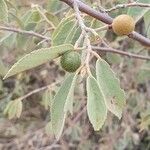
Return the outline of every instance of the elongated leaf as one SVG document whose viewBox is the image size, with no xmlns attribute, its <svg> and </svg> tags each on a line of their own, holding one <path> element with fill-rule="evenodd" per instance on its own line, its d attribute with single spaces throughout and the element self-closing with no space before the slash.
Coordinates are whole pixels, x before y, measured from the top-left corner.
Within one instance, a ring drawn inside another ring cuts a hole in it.
<svg viewBox="0 0 150 150">
<path fill-rule="evenodd" d="M 73 17 L 67 17 L 69 18 L 65 18 L 61 20 L 61 21 L 56 28 L 52 35 L 52 39 L 56 39 L 55 38 L 59 33 L 64 26 L 64 24 L 68 23 L 69 21 L 73 20 Z"/>
<path fill-rule="evenodd" d="M 148 11 L 144 16 L 145 30 L 147 34 L 147 37 L 150 38 L 150 18 L 149 20 L 150 16 L 150 11 Z"/>
<path fill-rule="evenodd" d="M 65 43 L 66 38 L 71 31 L 73 27 L 74 23 L 74 21 L 72 20 L 70 21 L 65 24 L 64 25 L 64 26 L 60 28 L 60 30 L 56 36 L 52 38 L 53 46 L 63 44 Z"/>
<path fill-rule="evenodd" d="M 42 64 L 53 59 L 58 57 L 65 52 L 73 49 L 73 46 L 71 45 L 65 44 L 67 45 L 62 45 L 48 48 L 44 48 L 37 50 L 34 51 L 28 54 L 21 58 L 18 62 L 13 65 L 4 78 L 5 79 L 11 76 L 26 70 L 33 68 Z"/>
<path fill-rule="evenodd" d="M 76 27 L 77 23 L 75 21 L 74 23 L 71 30 L 70 31 L 65 39 L 65 43 L 69 42 L 68 43 L 72 40 L 69 39 L 72 39 L 72 35 L 74 35 L 76 31 L 77 25 Z"/>
<path fill-rule="evenodd" d="M 49 21 L 55 26 L 57 26 L 59 24 L 59 20 L 58 17 L 51 13 L 46 12 L 45 14 Z"/>
<path fill-rule="evenodd" d="M 19 99 L 15 99 L 17 100 L 10 101 L 7 105 L 4 111 L 4 113 L 6 116 L 7 114 L 9 119 L 13 119 L 15 117 L 19 118 L 22 112 L 22 101 Z"/>
<path fill-rule="evenodd" d="M 136 75 L 137 81 L 138 83 L 147 82 L 148 82 L 148 81 L 150 78 L 150 62 L 147 62 L 143 63 L 143 64 L 139 69 L 137 73 L 137 77 Z"/>
<path fill-rule="evenodd" d="M 74 76 L 74 74 L 70 74 L 72 75 L 69 75 L 63 83 L 62 85 L 55 96 L 53 101 L 53 105 L 51 114 L 52 128 L 55 136 L 57 140 L 60 138 L 63 128 L 65 120 L 66 114 L 67 112 L 64 111 L 64 108 L 68 94 L 71 87 Z"/>
<path fill-rule="evenodd" d="M 135 20 L 136 22 L 140 20 L 138 19 L 142 19 L 140 18 L 143 17 L 145 13 L 149 11 L 150 9 L 148 8 L 143 8 L 135 7 L 131 7 L 130 9 L 129 7 L 127 14 L 128 12 L 128 15 L 132 16 Z M 150 1 L 148 0 L 137 0 L 137 2 L 150 4 Z"/>
<path fill-rule="evenodd" d="M 2 45 L 2 44 L 7 47 L 10 48 L 12 48 L 14 45 L 16 41 L 16 33 L 9 33 L 5 35 L 4 34 L 3 38 L 0 39 L 0 45 Z"/>
<path fill-rule="evenodd" d="M 21 21 L 23 25 L 22 24 L 22 28 L 23 30 L 32 31 L 30 30 L 34 31 L 38 25 L 39 21 L 40 23 L 41 17 L 38 11 L 34 9 L 30 9 L 32 10 L 27 11 L 27 13 L 24 13 L 26 14 L 22 16 L 20 21 Z M 27 50 L 29 44 L 33 43 L 32 42 L 33 37 L 26 36 L 24 35 L 18 34 L 17 37 L 16 42 L 17 40 L 17 47 L 24 50 Z"/>
<path fill-rule="evenodd" d="M 0 61 L 0 76 L 4 76 L 7 72 L 8 71 L 6 67 L 2 61 L 1 59 Z"/>
<path fill-rule="evenodd" d="M 76 73 L 71 84 L 71 86 L 69 92 L 67 96 L 66 102 L 64 107 L 64 111 L 67 112 L 69 110 L 72 115 L 73 113 L 73 102 L 74 94 L 74 90 L 77 78 L 78 74 Z"/>
<path fill-rule="evenodd" d="M 60 0 L 48 0 L 47 3 L 48 3 L 47 8 L 47 10 L 51 11 L 49 12 L 54 12 L 61 9 L 60 5 L 61 7 L 61 5 L 59 1 Z"/>
<path fill-rule="evenodd" d="M 3 83 L 1 79 L 0 81 L 0 91 L 4 90 L 3 89 Z"/>
<path fill-rule="evenodd" d="M 3 115 L 7 115 L 10 108 L 13 102 L 14 101 L 10 101 L 6 106 L 6 108 L 5 108 L 3 113 L 5 114 Z"/>
<path fill-rule="evenodd" d="M 22 111 L 22 106 L 23 108 L 22 104 L 22 100 L 17 99 L 16 101 L 15 99 L 16 103 L 16 108 L 17 106 L 16 111 L 16 117 L 19 118 L 20 118 Z"/>
<path fill-rule="evenodd" d="M 53 104 L 52 99 L 52 94 L 50 90 L 48 88 L 43 95 L 42 100 L 42 104 L 45 108 L 47 110 L 50 108 L 48 107 L 52 108 L 52 102 Z"/>
<path fill-rule="evenodd" d="M 119 80 L 116 77 L 114 73 L 111 69 L 108 63 L 105 61 L 101 59 L 98 59 L 96 65 L 96 74 L 99 86 L 103 93 L 104 94 L 107 106 L 108 109 L 119 118 L 121 118 L 123 109 L 125 105 L 126 101 L 125 100 L 125 95 L 124 91 L 120 88 Z"/>
<path fill-rule="evenodd" d="M 53 134 L 52 125 L 52 123 L 50 122 L 48 122 L 45 127 L 46 134 L 48 135 Z"/>
<path fill-rule="evenodd" d="M 150 110 L 145 110 L 141 115 L 140 127 L 140 131 L 144 130 L 149 128 L 150 124 Z"/>
<path fill-rule="evenodd" d="M 33 9 L 28 11 L 21 17 L 21 20 L 24 24 L 24 26 L 27 26 L 27 24 L 35 22 L 33 23 L 35 23 L 39 22 L 41 18 L 41 17 L 38 11 Z"/>
<path fill-rule="evenodd" d="M 10 106 L 8 110 L 8 118 L 11 119 L 15 118 L 17 109 L 17 105 L 16 105 L 15 101 L 13 101 Z"/>
<path fill-rule="evenodd" d="M 106 119 L 107 115 L 107 108 L 105 102 L 104 97 L 101 91 L 95 78 L 91 76 L 90 75 L 87 79 L 87 110 L 89 119 L 92 124 L 95 131 L 96 131 L 100 130 L 104 123 Z"/>
<path fill-rule="evenodd" d="M 5 0 L 0 0 L 0 23 L 2 21 L 3 22 L 7 22 L 8 20 L 8 10 Z"/>
<path fill-rule="evenodd" d="M 81 28 L 76 26 L 76 30 L 70 34 L 72 34 L 72 36 L 70 38 L 70 43 L 74 45 L 75 43 L 78 39 L 81 33 Z M 67 42 L 66 41 L 66 43 L 67 43 Z"/>
</svg>

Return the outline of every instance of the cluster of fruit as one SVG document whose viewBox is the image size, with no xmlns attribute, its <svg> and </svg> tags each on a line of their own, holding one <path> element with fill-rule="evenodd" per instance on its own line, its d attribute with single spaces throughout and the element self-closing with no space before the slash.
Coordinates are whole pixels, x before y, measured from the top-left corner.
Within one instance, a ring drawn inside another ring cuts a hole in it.
<svg viewBox="0 0 150 150">
<path fill-rule="evenodd" d="M 134 32 L 135 24 L 134 19 L 131 17 L 127 15 L 123 14 L 118 16 L 114 19 L 112 24 L 112 28 L 115 33 L 120 36 L 125 35 L 129 35 L 133 30 Z M 66 53 L 62 55 L 61 60 L 61 64 L 62 68 L 68 72 L 74 72 L 80 67 L 81 63 L 81 59 L 79 53 L 75 51 L 70 51 L 72 52 L 66 52 Z"/>
</svg>

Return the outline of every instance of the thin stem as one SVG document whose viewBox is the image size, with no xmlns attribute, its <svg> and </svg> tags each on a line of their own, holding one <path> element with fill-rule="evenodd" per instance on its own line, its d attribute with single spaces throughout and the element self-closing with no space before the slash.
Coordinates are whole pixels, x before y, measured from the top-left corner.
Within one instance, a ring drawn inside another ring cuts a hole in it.
<svg viewBox="0 0 150 150">
<path fill-rule="evenodd" d="M 25 34 L 29 36 L 34 36 L 40 38 L 44 40 L 49 41 L 51 40 L 49 37 L 41 35 L 41 34 L 31 31 L 28 31 L 14 28 L 10 27 L 8 27 L 0 26 L 0 30 L 14 32 L 21 34 Z"/>
<path fill-rule="evenodd" d="M 61 82 L 60 81 L 53 83 L 42 87 L 34 90 L 23 96 L 17 99 L 21 100 L 25 99 L 29 97 L 34 94 L 47 89 L 52 87 Z"/>
<path fill-rule="evenodd" d="M 139 7 L 150 8 L 150 4 L 142 3 L 132 2 L 134 3 L 123 4 L 119 4 L 109 9 L 106 9 L 105 12 L 110 12 L 121 8 L 134 7 Z"/>
<path fill-rule="evenodd" d="M 78 4 L 75 0 L 73 4 L 76 15 L 76 17 L 81 28 L 82 32 L 82 34 L 79 38 L 80 42 L 81 40 L 81 38 L 85 38 L 84 41 L 85 39 L 85 44 L 87 48 L 87 50 L 85 51 L 83 51 L 83 57 L 85 53 L 86 55 L 85 62 L 84 62 L 86 66 L 87 70 L 87 73 L 90 74 L 91 74 L 89 65 L 90 55 L 90 51 L 92 51 L 91 45 L 90 43 L 89 36 L 87 32 L 90 32 L 94 34 L 94 35 L 98 35 L 95 30 L 90 28 L 86 27 L 82 18 L 80 14 L 79 7 L 78 9 Z M 77 46 L 77 44 L 74 45 Z"/>
<path fill-rule="evenodd" d="M 38 5 L 34 5 L 36 6 L 32 6 L 36 8 L 39 13 L 40 13 L 43 18 L 51 27 L 55 29 L 55 28 L 54 24 L 50 21 L 49 20 L 43 12 L 39 7 Z"/>
<path fill-rule="evenodd" d="M 101 58 L 96 52 L 92 50 L 93 51 L 89 51 L 98 59 L 102 59 Z"/>
<path fill-rule="evenodd" d="M 108 48 L 104 47 L 92 46 L 93 51 L 94 50 L 98 50 L 106 52 L 116 53 L 120 55 L 124 55 L 129 57 L 130 58 L 141 59 L 146 60 L 150 60 L 150 57 L 146 56 L 139 55 L 127 52 L 121 50 L 113 49 L 115 48 L 106 47 Z"/>
<path fill-rule="evenodd" d="M 96 28 L 95 31 L 97 32 L 107 30 L 110 28 L 108 27 L 110 26 L 106 25 L 99 28 Z"/>
<path fill-rule="evenodd" d="M 113 17 L 112 19 L 107 13 L 104 13 L 97 11 L 89 6 L 78 0 L 59 0 L 65 2 L 67 4 L 71 7 L 73 7 L 74 2 L 78 3 L 79 10 L 99 20 L 107 24 L 111 25 L 113 21 Z M 139 42 L 145 46 L 146 46 L 150 47 L 150 39 L 145 37 L 142 35 L 136 32 L 132 32 L 128 37 Z"/>
</svg>

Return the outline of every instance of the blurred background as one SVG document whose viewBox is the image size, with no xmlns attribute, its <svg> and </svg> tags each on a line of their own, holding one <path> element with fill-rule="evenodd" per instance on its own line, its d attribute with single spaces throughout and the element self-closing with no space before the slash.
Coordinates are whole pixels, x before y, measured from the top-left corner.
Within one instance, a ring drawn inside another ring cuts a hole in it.
<svg viewBox="0 0 150 150">
<path fill-rule="evenodd" d="M 126 91 L 127 103 L 122 119 L 120 120 L 109 112 L 107 120 L 101 131 L 97 132 L 94 131 L 88 119 L 85 104 L 86 106 L 86 101 L 85 80 L 83 79 L 78 81 L 78 84 L 75 90 L 74 105 L 74 111 L 73 116 L 69 115 L 66 120 L 66 124 L 62 135 L 60 141 L 56 141 L 49 126 L 50 116 L 49 108 L 47 108 L 47 99 L 52 97 L 58 89 L 64 79 L 66 73 L 62 69 L 59 64 L 59 60 L 57 59 L 40 66 L 7 79 L 2 81 L 2 79 L 11 66 L 20 58 L 25 54 L 42 47 L 50 47 L 51 44 L 35 37 L 19 34 L 15 32 L 4 31 L 0 30 L 0 150 L 57 150 L 61 149 L 68 150 L 150 150 L 150 88 L 150 62 L 138 59 L 132 59 L 127 57 L 123 57 L 116 54 L 98 52 L 110 65 L 120 80 L 122 88 Z M 40 6 L 41 11 L 48 14 L 47 18 L 57 26 L 61 20 L 66 14 L 73 13 L 69 7 L 58 0 L 6 0 L 7 5 L 9 12 L 9 24 L 0 24 L 0 25 L 18 28 L 24 30 L 31 30 L 46 36 L 51 37 L 53 30 L 41 16 L 32 6 L 36 4 Z M 117 37 L 110 31 L 101 34 L 103 38 L 113 47 L 143 55 L 150 55 L 149 51 L 138 43 L 125 37 Z M 23 110 L 20 118 L 18 119 L 14 118 L 10 119 L 4 114 L 4 110 L 9 102 L 25 95 L 35 90 L 56 82 L 57 82 L 51 90 L 51 95 L 47 95 L 47 89 L 31 95 L 23 100 Z M 141 17 L 137 18 L 136 31 L 150 38 L 150 11 L 142 11 L 143 15 Z M 97 9 L 99 4 L 106 9 L 121 3 L 127 3 L 129 0 L 116 1 L 118 0 L 85 0 L 86 3 Z M 128 8 L 123 9 L 119 9 L 108 14 L 114 17 L 122 13 L 127 13 Z M 91 68 L 95 65 L 95 59 L 92 59 Z M 140 9 L 133 12 L 140 12 L 141 8 Z M 88 25 L 88 20 L 85 19 Z M 150 1 L 144 1 L 148 3 Z"/>
</svg>

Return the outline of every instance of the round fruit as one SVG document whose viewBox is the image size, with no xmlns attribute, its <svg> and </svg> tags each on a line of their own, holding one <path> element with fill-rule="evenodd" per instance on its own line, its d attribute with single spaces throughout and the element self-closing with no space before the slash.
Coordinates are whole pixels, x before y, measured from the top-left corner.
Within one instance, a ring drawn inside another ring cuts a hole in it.
<svg viewBox="0 0 150 150">
<path fill-rule="evenodd" d="M 118 35 L 128 35 L 133 31 L 134 31 L 135 26 L 135 22 L 132 17 L 131 17 L 128 15 L 122 14 L 124 15 L 120 15 L 116 17 L 113 21 L 112 26 L 114 32 Z"/>
<path fill-rule="evenodd" d="M 62 68 L 68 72 L 74 72 L 80 67 L 81 63 L 81 59 L 79 53 L 78 53 L 74 51 L 69 52 L 71 51 L 64 53 L 61 58 L 61 62 L 60 60 Z"/>
</svg>

